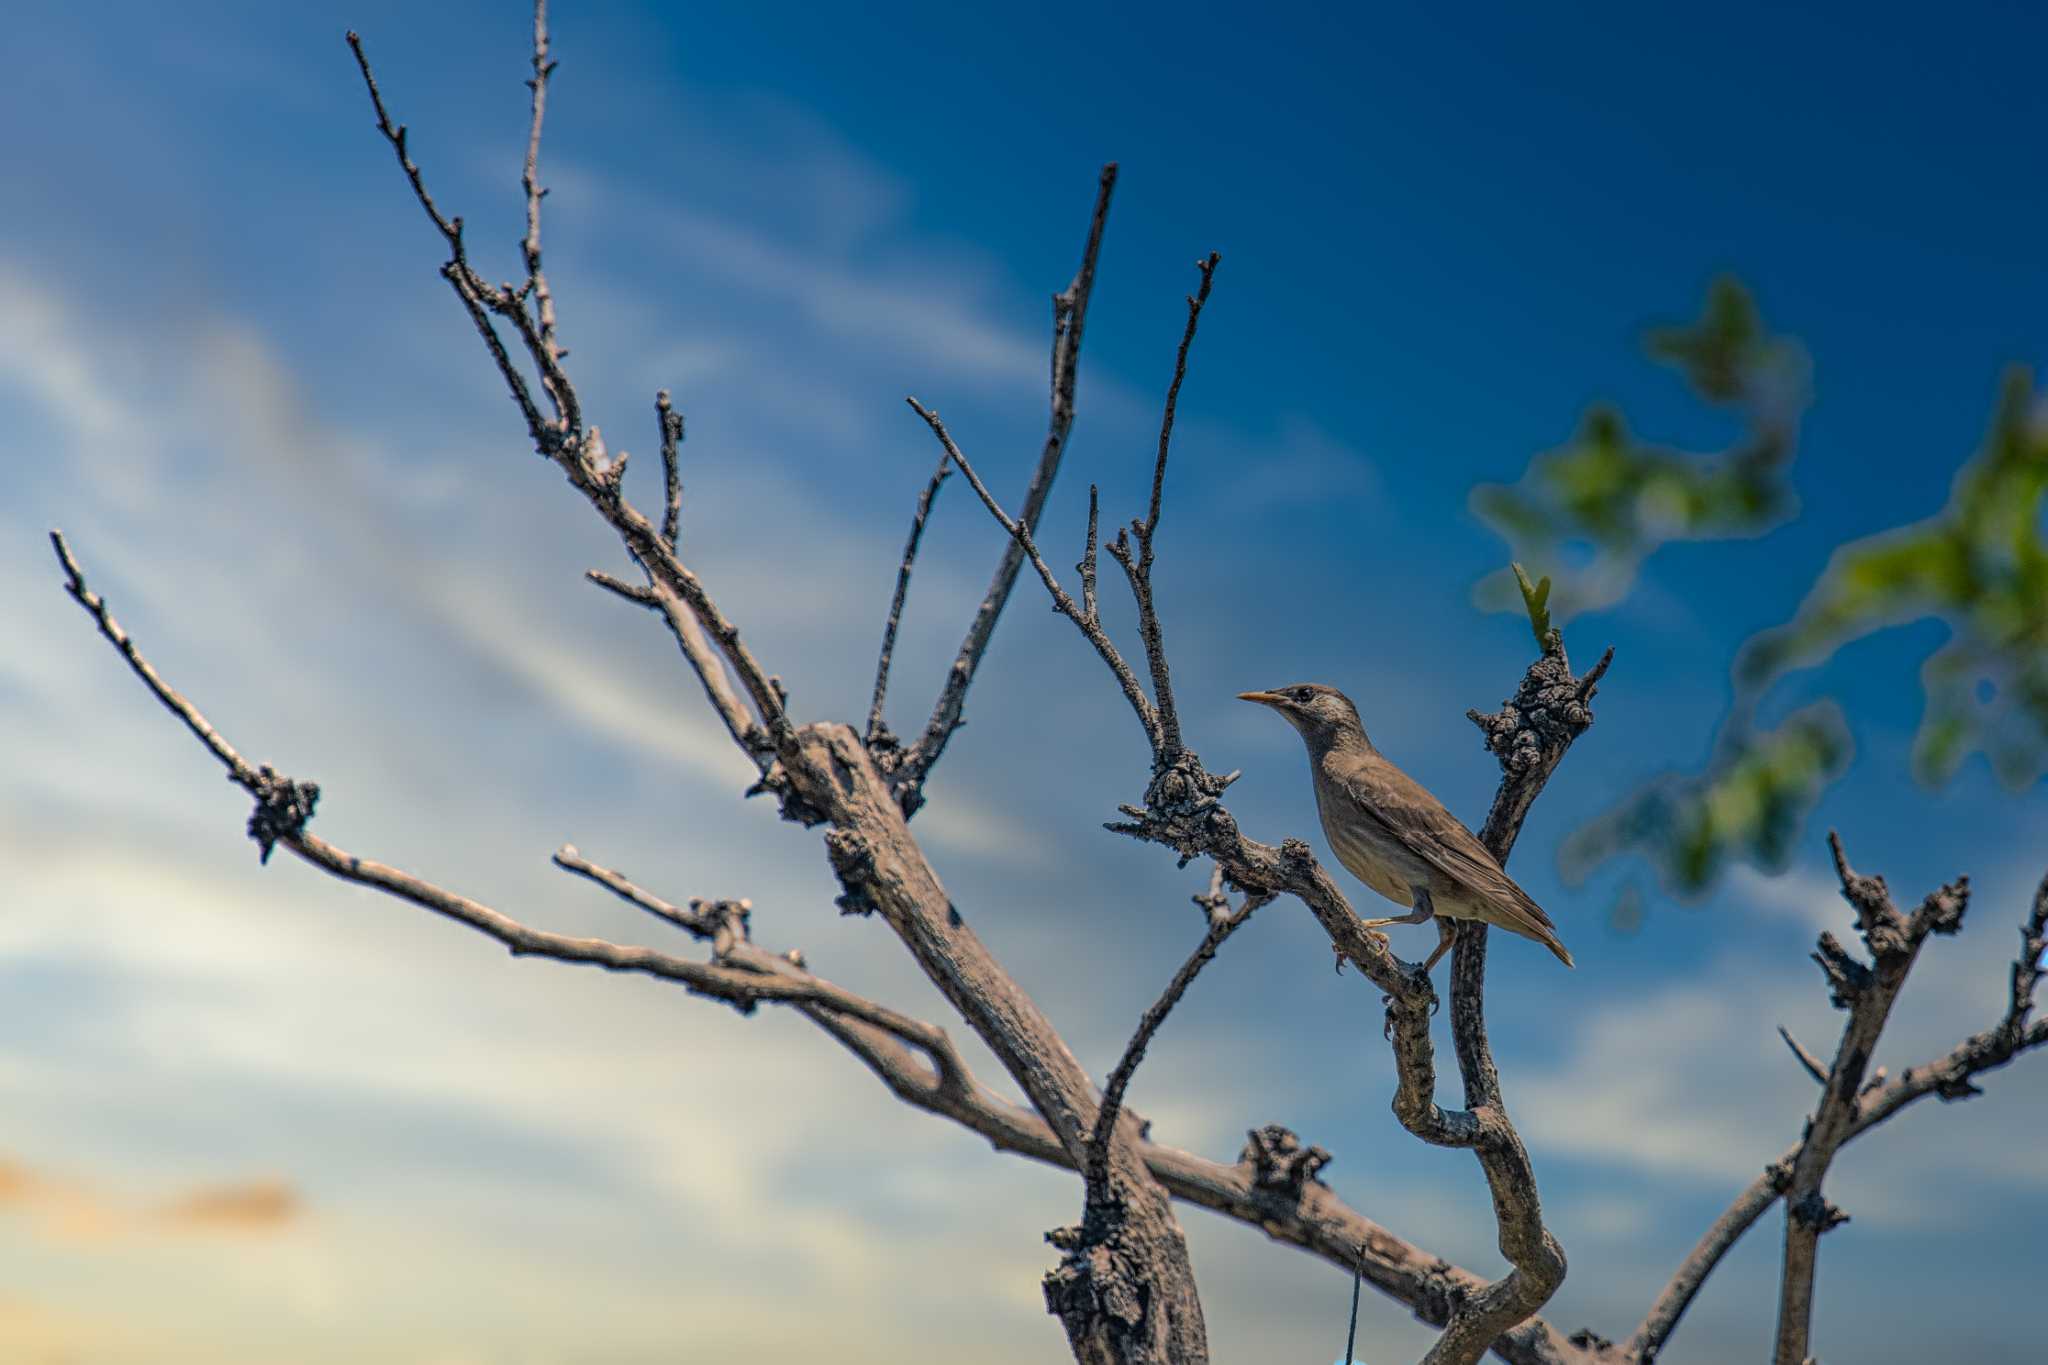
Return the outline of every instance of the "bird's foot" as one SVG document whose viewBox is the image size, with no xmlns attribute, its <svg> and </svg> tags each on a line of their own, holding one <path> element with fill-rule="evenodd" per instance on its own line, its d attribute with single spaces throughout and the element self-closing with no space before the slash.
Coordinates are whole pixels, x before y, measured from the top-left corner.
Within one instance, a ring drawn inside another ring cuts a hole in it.
<svg viewBox="0 0 2048 1365">
<path fill-rule="evenodd" d="M 1428 1008 L 1431 1015 L 1437 1012 L 1440 1005 L 1440 998 L 1434 990 L 1433 980 L 1427 968 L 1410 964 L 1405 975 L 1414 994 L 1418 996 L 1427 995 L 1429 1003 Z"/>
<path fill-rule="evenodd" d="M 1336 974 L 1342 975 L 1347 960 L 1353 960 L 1343 947 L 1333 942 L 1334 968 Z M 1391 944 L 1388 936 L 1372 928 L 1369 921 L 1364 927 L 1367 937 L 1377 940 L 1383 947 Z"/>
</svg>

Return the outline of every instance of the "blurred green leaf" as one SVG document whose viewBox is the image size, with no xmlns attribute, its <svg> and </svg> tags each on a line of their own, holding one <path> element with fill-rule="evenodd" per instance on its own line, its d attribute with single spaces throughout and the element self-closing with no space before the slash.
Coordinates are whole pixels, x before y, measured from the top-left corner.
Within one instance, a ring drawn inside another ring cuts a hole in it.
<svg viewBox="0 0 2048 1365">
<path fill-rule="evenodd" d="M 1750 718 L 1768 691 L 1789 673 L 1825 663 L 1842 645 L 1884 629 L 1933 617 L 1949 624 L 1950 636 L 1920 667 L 1925 708 L 1913 752 L 1913 775 L 1924 784 L 1947 783 L 1972 754 L 1983 752 L 2001 783 L 2022 790 L 2048 772 L 2048 405 L 2023 370 L 2008 374 L 1982 450 L 1959 470 L 1948 505 L 1935 516 L 1839 547 L 1791 620 L 1751 637 L 1735 659 L 1735 702 L 1706 772 L 1660 776 L 1567 838 L 1559 856 L 1565 874 L 1576 881 L 1602 861 L 1633 851 L 1648 857 L 1671 892 L 1686 898 L 1706 891 L 1731 858 L 1744 858 L 1767 872 L 1783 868 L 1809 809 L 1845 769 L 1852 749 L 1846 724 L 1832 700 L 1805 706 L 1772 731 L 1752 730 Z M 1739 318 L 1724 319 L 1715 345 L 1740 348 L 1748 334 Z M 1711 376 L 1719 362 L 1688 353 Z"/>
<path fill-rule="evenodd" d="M 1693 898 L 1709 888 L 1731 856 L 1741 856 L 1769 873 L 1785 868 L 1807 814 L 1826 786 L 1840 777 L 1853 753 L 1853 743 L 1838 705 L 1824 699 L 1793 712 L 1775 730 L 1724 736 L 1719 755 L 1704 774 L 1667 773 L 1654 779 L 1568 837 L 1560 849 L 1560 867 L 1567 880 L 1576 883 L 1605 860 L 1629 851 L 1643 853 L 1657 870 L 1666 889 L 1681 898 Z"/>
<path fill-rule="evenodd" d="M 1515 485 L 1481 485 L 1469 498 L 1473 513 L 1511 543 L 1514 558 L 1556 581 L 1550 610 L 1560 623 L 1581 611 L 1610 605 L 1628 592 L 1644 560 L 1665 542 L 1756 535 L 1785 519 L 1795 507 L 1785 471 L 1795 454 L 1799 418 L 1810 400 L 1807 363 L 1800 346 L 1767 330 L 1745 288 L 1727 277 L 1712 284 L 1697 320 L 1649 331 L 1644 342 L 1650 356 L 1680 371 L 1694 392 L 1712 404 L 1736 409 L 1744 431 L 1728 450 L 1706 454 L 1681 452 L 1641 441 L 1611 404 L 1591 404 L 1566 444 L 1536 456 Z M 1516 610 L 1518 582 L 1505 573 L 1490 576 L 1475 589 L 1476 603 L 1488 610 Z M 1589 564 L 1568 564 L 1565 549 L 1576 543 L 1592 548 Z"/>
<path fill-rule="evenodd" d="M 1921 668 L 1926 707 L 1914 755 L 1915 775 L 1927 783 L 1946 783 L 1970 754 L 1984 751 L 2001 780 L 2017 790 L 2040 778 L 2048 761 L 2048 537 L 2043 537 L 2043 500 L 2048 491 L 2048 411 L 2025 371 L 2009 373 L 1982 450 L 1959 472 L 1948 506 L 1931 518 L 1854 541 L 1837 550 L 1791 621 L 1753 636 L 1738 656 L 1735 681 L 1744 692 L 1759 694 L 1789 672 L 1823 663 L 1843 645 L 1886 628 L 1933 617 L 1950 624 L 1950 638 Z"/>
</svg>

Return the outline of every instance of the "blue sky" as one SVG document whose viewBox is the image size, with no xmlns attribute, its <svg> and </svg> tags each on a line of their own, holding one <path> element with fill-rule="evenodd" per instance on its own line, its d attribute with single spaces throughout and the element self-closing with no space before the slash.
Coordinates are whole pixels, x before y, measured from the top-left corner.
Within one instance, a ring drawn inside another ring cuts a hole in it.
<svg viewBox="0 0 2048 1365">
<path fill-rule="evenodd" d="M 936 455 L 905 394 L 937 406 L 982 472 L 1013 498 L 1043 431 L 1047 296 L 1072 274 L 1098 165 L 1123 166 L 1087 336 L 1075 439 L 1044 534 L 1070 563 L 1092 480 L 1108 514 L 1136 512 L 1195 257 L 1224 253 L 1183 399 L 1159 581 L 1191 738 L 1261 837 L 1314 832 L 1297 740 L 1232 693 L 1307 677 L 1343 685 L 1384 749 L 1476 824 L 1495 777 L 1462 711 L 1499 703 L 1525 664 L 1527 628 L 1468 602 L 1505 550 L 1464 506 L 1473 483 L 1510 480 L 1605 396 L 1651 437 L 1709 446 L 1732 432 L 1639 355 L 1644 325 L 1688 316 L 1716 272 L 1735 270 L 1816 363 L 1794 522 L 1754 541 L 1666 548 L 1623 604 L 1570 623 L 1577 657 L 1618 646 L 1595 726 L 1535 810 L 1514 865 L 1580 960 L 1569 976 L 1532 944 L 1499 950 L 1491 1006 L 1504 1075 L 1573 1270 L 1550 1316 L 1621 1337 L 1703 1226 L 1796 1132 L 1811 1090 L 1771 1031 L 1781 1021 L 1823 1051 L 1840 1025 L 1804 955 L 1819 927 L 1846 928 L 1815 827 L 1785 877 L 1740 873 L 1699 907 L 1657 903 L 1632 937 L 1603 927 L 1626 866 L 1563 887 L 1555 842 L 1651 771 L 1704 759 L 1738 641 L 1788 615 L 1837 542 L 1934 513 L 1984 427 L 2003 365 L 2048 363 L 2039 11 L 1714 10 L 1711 24 L 1633 6 L 1322 12 L 604 5 L 557 10 L 548 258 L 585 401 L 650 484 L 656 387 L 685 409 L 688 555 L 810 717 L 859 715 L 908 510 Z M 899 1105 L 799 1019 L 733 1016 L 656 985 L 506 958 L 474 936 L 248 848 L 243 804 L 63 598 L 42 534 L 61 525 L 128 629 L 248 755 L 322 782 L 321 833 L 548 926 L 642 942 L 657 930 L 546 865 L 565 840 L 671 895 L 751 895 L 760 940 L 926 1018 L 945 1012 L 875 923 L 839 920 L 815 839 L 734 798 L 747 776 L 653 624 L 578 581 L 617 549 L 534 456 L 437 268 L 440 249 L 377 135 L 340 33 L 358 28 L 443 205 L 466 216 L 487 274 L 515 271 L 526 24 L 519 5 L 37 8 L 12 20 L 25 62 L 4 94 L 12 210 L 0 226 L 0 389 L 14 418 L 0 511 L 0 591 L 16 646 L 1 657 L 5 1158 L 24 1173 L 0 1222 L 0 1338 L 19 1359 L 401 1361 L 432 1365 L 771 1358 L 833 1341 L 843 1360 L 1063 1358 L 1035 1284 L 1077 1189 Z M 955 900 L 1098 1071 L 1195 936 L 1196 871 L 1098 830 L 1143 784 L 1141 740 L 1099 664 L 1023 583 L 918 825 Z M 1338 1155 L 1327 1179 L 1372 1217 L 1477 1270 L 1499 1268 L 1479 1173 L 1397 1129 L 1375 993 L 1329 960 L 1299 907 L 1273 906 L 1231 944 L 1156 1044 L 1131 1097 L 1165 1141 L 1228 1159 L 1256 1123 L 1283 1121 Z M 2033 1058 L 1965 1107 L 1916 1110 L 1845 1153 L 1831 1188 L 1855 1221 L 1825 1243 L 1816 1342 L 1823 1357 L 1911 1362 L 1961 1331 L 1985 1361 L 2031 1349 L 1997 1304 L 2038 1277 L 2048 1090 Z M 1978 760 L 1940 793 L 1907 778 L 1927 624 L 1860 643 L 1772 700 L 1841 695 L 1859 754 L 1816 818 L 1906 896 L 1968 870 L 1978 897 L 1963 937 L 1930 949 L 1879 1060 L 1909 1065 L 1990 1022 L 2048 831 L 2041 791 L 2002 793 Z M 1186 1213 L 1218 1358 L 1328 1359 L 1349 1302 L 1343 1276 L 1194 1210 Z M 920 720 L 1000 542 L 959 484 L 942 494 L 900 646 L 893 719 Z M 1778 1222 L 1770 1216 L 1722 1270 L 1663 1359 L 1755 1357 L 1768 1335 Z M 1368 1295 L 1360 1358 L 1412 1358 L 1427 1332 Z M 289 1189 L 269 1217 L 181 1218 L 193 1191 Z M 1877 1319 L 1891 1284 L 1957 1303 L 1968 1326 Z"/>
</svg>

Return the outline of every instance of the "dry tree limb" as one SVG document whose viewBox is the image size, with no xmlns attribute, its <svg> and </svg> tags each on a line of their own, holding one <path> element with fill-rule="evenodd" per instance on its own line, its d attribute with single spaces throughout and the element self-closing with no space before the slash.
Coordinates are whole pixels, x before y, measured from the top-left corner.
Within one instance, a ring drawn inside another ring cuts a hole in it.
<svg viewBox="0 0 2048 1365">
<path fill-rule="evenodd" d="M 1196 264 L 1201 277 L 1197 292 L 1187 298 L 1187 318 L 1164 404 L 1147 514 L 1130 522 L 1128 530 L 1137 540 L 1135 556 L 1123 529 L 1106 548 L 1124 570 L 1139 611 L 1140 630 L 1153 686 L 1153 700 L 1158 714 L 1160 761 L 1170 763 L 1182 748 L 1180 726 L 1171 686 L 1170 671 L 1153 594 L 1152 572 L 1156 534 L 1162 512 L 1162 494 L 1180 392 L 1186 373 L 1189 353 L 1220 262 L 1220 253 L 1213 252 Z"/>
<path fill-rule="evenodd" d="M 1508 1114 L 1484 1019 L 1484 980 L 1489 930 L 1482 922 L 1459 922 L 1451 976 L 1451 1026 L 1468 1108 L 1462 1114 L 1476 1131 L 1472 1145 L 1493 1196 L 1501 1250 L 1513 1269 L 1464 1301 L 1426 1362 L 1476 1360 L 1493 1340 L 1540 1308 L 1562 1283 L 1567 1268 L 1563 1250 L 1544 1224 L 1533 1165 Z M 1501 766 L 1502 779 L 1478 837 L 1500 864 L 1506 864 L 1529 809 L 1572 743 L 1593 724 L 1590 702 L 1614 657 L 1610 647 L 1586 674 L 1574 675 L 1559 631 L 1542 634 L 1542 652 L 1498 714 L 1468 713 Z M 1431 1141 L 1440 1141 L 1409 1120 L 1427 1113 L 1419 1104 L 1404 1113 L 1403 1094 L 1396 1098 L 1396 1111 L 1410 1131 Z M 1389 1029 L 1417 1031 L 1418 1021 L 1390 1006 Z"/>
<path fill-rule="evenodd" d="M 701 623 L 683 599 L 651 575 L 645 585 L 632 585 L 599 570 L 586 570 L 586 579 L 624 599 L 660 613 L 712 705 L 736 743 L 765 774 L 772 760 L 767 740 L 732 686 L 725 667 L 705 635 Z"/>
<path fill-rule="evenodd" d="M 1235 1163 L 1219 1162 L 1139 1136 L 1135 1149 L 1149 1171 L 1175 1198 L 1200 1205 L 1345 1270 L 1356 1268 L 1380 1290 L 1412 1307 L 1420 1319 L 1440 1326 L 1448 1319 L 1451 1304 L 1480 1290 L 1486 1281 L 1401 1238 L 1353 1209 L 1329 1188 L 1293 1169 L 1277 1170 L 1247 1150 Z M 864 1010 L 882 1008 L 865 1001 L 861 1009 L 836 1010 L 817 1002 L 798 1002 L 795 1007 L 850 1050 L 900 1101 L 955 1122 L 989 1141 L 993 1148 L 1073 1171 L 1079 1168 L 1040 1116 L 1005 1099 L 976 1081 L 942 1031 L 931 1024 L 885 1031 L 863 1020 Z M 702 937 L 719 922 L 696 903 L 684 910 L 565 847 L 554 860 L 567 870 L 590 878 L 636 906 Z M 1540 1319 L 1531 1319 L 1495 1342 L 1495 1352 L 1512 1365 L 1556 1365 L 1587 1359 L 1562 1333 Z M 1218 875 L 1212 873 L 1211 890 L 1195 899 L 1208 909 L 1211 928 L 1227 920 L 1241 926 L 1246 910 L 1231 911 Z M 800 954 L 770 960 L 802 967 Z M 743 902 L 707 902 L 710 907 L 747 905 Z"/>
<path fill-rule="evenodd" d="M 1052 297 L 1054 319 L 1050 371 L 1050 411 L 1047 435 L 1022 504 L 1020 522 L 1027 534 L 1036 527 L 1058 471 L 1075 415 L 1074 399 L 1081 345 L 1104 230 L 1117 176 L 1116 163 L 1103 165 L 1080 267 L 1066 288 Z M 922 785 L 962 721 L 966 694 L 1022 567 L 1024 552 L 1018 541 L 1004 544 L 991 584 L 971 621 L 922 734 L 895 763 L 889 775 L 907 814 L 913 814 L 923 801 Z"/>
<path fill-rule="evenodd" d="M 1096 615 L 1084 611 L 1058 582 L 1036 546 L 1030 527 L 1008 515 L 960 450 L 939 415 L 911 397 L 905 401 L 929 426 L 951 463 L 958 467 L 986 508 L 1012 538 L 1021 555 L 1033 564 L 1058 611 L 1074 621 L 1114 675 L 1148 737 L 1158 744 L 1159 722 L 1156 710 Z"/>
<path fill-rule="evenodd" d="M 1814 1273 L 1820 1236 L 1848 1218 L 1823 1197 L 1822 1184 L 1837 1151 L 1854 1130 L 1869 1063 L 1892 1007 L 1929 934 L 1953 934 L 1960 928 L 1969 898 L 1967 877 L 1937 890 L 1908 916 L 1895 907 L 1882 878 L 1857 874 L 1848 863 L 1839 837 L 1831 830 L 1829 842 L 1844 895 L 1856 911 L 1859 928 L 1872 957 L 1869 966 L 1856 962 L 1824 931 L 1816 957 L 1829 980 L 1834 1003 L 1850 1012 L 1818 1105 L 1792 1164 L 1784 1197 L 1787 1213 L 1775 1358 L 1778 1365 L 1801 1365 L 1808 1358 Z"/>
<path fill-rule="evenodd" d="M 661 541 L 672 550 L 678 549 L 682 495 L 679 468 L 679 448 L 684 436 L 684 417 L 673 408 L 669 391 L 660 389 L 656 396 L 657 417 L 660 430 L 660 450 L 664 468 L 665 508 L 661 534 Z"/>
<path fill-rule="evenodd" d="M 742 745 L 751 754 L 786 745 L 791 729 L 783 691 L 742 640 L 738 626 L 724 616 L 698 577 L 681 561 L 671 540 L 669 518 L 659 530 L 622 495 L 624 456 L 608 461 L 598 429 L 584 427 L 580 398 L 562 363 L 566 353 L 556 342 L 552 299 L 540 270 L 538 242 L 541 191 L 535 177 L 547 76 L 554 64 L 547 57 L 546 7 L 543 0 L 535 5 L 533 102 L 527 154 L 527 260 L 528 276 L 520 286 L 488 284 L 470 265 L 464 243 L 462 218 L 442 215 L 408 149 L 407 131 L 391 119 L 358 34 L 347 34 L 382 134 L 392 146 L 415 196 L 449 247 L 450 258 L 441 271 L 476 328 L 523 417 L 538 453 L 555 464 L 618 533 L 625 549 L 651 580 L 681 599 L 737 675 L 759 718 L 746 723 Z M 539 375 L 553 415 L 542 414 L 524 376 L 498 332 L 494 320 L 510 325 Z M 657 403 L 665 447 L 674 427 Z M 723 684 L 699 669 L 708 693 Z M 539 318 L 527 307 L 530 298 L 541 310 Z"/>
<path fill-rule="evenodd" d="M 2043 878 L 2021 929 L 2021 950 L 2011 967 L 2007 1007 L 2001 1019 L 1940 1057 L 1881 1082 L 1860 1079 L 1879 1027 L 1928 934 L 1956 932 L 1965 906 L 1965 882 L 1939 889 L 1909 915 L 1898 912 L 1880 878 L 1859 876 L 1849 867 L 1838 837 L 1829 836 L 1845 895 L 1884 952 L 1874 954 L 1868 976 L 1842 1004 L 1851 1013 L 1834 1064 L 1822 1071 L 1823 1097 L 1805 1137 L 1770 1163 L 1733 1201 L 1683 1261 L 1621 1350 L 1623 1360 L 1653 1362 L 1720 1261 L 1767 1210 L 1781 1198 L 1805 1202 L 1805 1211 L 1787 1218 L 1787 1253 L 1783 1267 L 1778 1355 L 1809 1352 L 1813 1248 L 1821 1232 L 1838 1224 L 1839 1215 L 1820 1194 L 1820 1182 L 1839 1149 L 1928 1095 L 1955 1102 L 1981 1093 L 1974 1078 L 2008 1063 L 2024 1052 L 2048 1045 L 2048 1020 L 2031 1017 L 2048 942 L 2048 878 Z M 1862 967 L 1835 943 L 1839 961 L 1824 950 L 1816 954 L 1834 985 L 1837 975 L 1854 978 L 1841 964 Z"/>
<path fill-rule="evenodd" d="M 1222 945 L 1256 910 L 1273 899 L 1269 893 L 1247 893 L 1238 909 L 1231 910 L 1223 890 L 1223 874 L 1220 866 L 1213 869 L 1208 891 L 1192 898 L 1207 911 L 1204 936 L 1158 998 L 1147 1010 L 1104 1086 L 1102 1098 L 1088 1143 L 1084 1174 L 1096 1190 L 1095 1198 L 1107 1198 L 1106 1177 L 1108 1150 L 1128 1085 L 1154 1036 L 1205 965 L 1212 960 Z"/>
<path fill-rule="evenodd" d="M 895 642 L 916 558 L 929 514 L 937 494 L 951 471 L 950 461 L 942 455 L 918 500 L 903 553 L 880 648 L 870 710 L 863 738 L 872 750 L 893 740 L 884 723 L 884 707 Z"/>
<path fill-rule="evenodd" d="M 1777 1031 L 1803 1069 L 1819 1084 L 1826 1085 L 1828 1080 L 1828 1071 L 1811 1052 L 1807 1049 L 1785 1028 L 1781 1024 Z"/>
<path fill-rule="evenodd" d="M 500 942 L 516 956 L 537 956 L 674 979 L 690 991 L 750 1010 L 761 1001 L 816 1005 L 934 1050 L 930 1027 L 799 970 L 787 962 L 766 972 L 746 936 L 746 901 L 697 902 L 687 913 L 633 887 L 629 900 L 717 945 L 712 962 L 698 962 L 649 948 L 558 934 L 531 927 L 489 906 L 398 869 L 350 853 L 306 830 L 320 794 L 317 784 L 293 781 L 265 765 L 253 765 L 148 662 L 112 615 L 104 598 L 91 590 L 61 531 L 50 536 L 67 576 L 67 589 L 160 703 L 181 720 L 257 804 L 248 829 L 266 858 L 279 845 L 333 877 L 374 888 L 470 927 Z M 583 861 L 572 847 L 556 855 L 559 864 L 624 892 L 624 879 Z"/>
</svg>

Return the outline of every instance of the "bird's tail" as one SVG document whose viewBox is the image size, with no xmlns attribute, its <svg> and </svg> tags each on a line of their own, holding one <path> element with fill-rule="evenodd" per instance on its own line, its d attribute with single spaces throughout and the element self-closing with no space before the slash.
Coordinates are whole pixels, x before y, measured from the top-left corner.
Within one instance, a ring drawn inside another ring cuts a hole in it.
<svg viewBox="0 0 2048 1365">
<path fill-rule="evenodd" d="M 1575 963 L 1571 954 L 1554 934 L 1546 934 L 1540 941 L 1553 952 L 1556 957 L 1568 968 L 1575 968 Z"/>
</svg>

